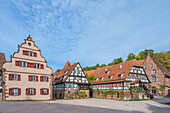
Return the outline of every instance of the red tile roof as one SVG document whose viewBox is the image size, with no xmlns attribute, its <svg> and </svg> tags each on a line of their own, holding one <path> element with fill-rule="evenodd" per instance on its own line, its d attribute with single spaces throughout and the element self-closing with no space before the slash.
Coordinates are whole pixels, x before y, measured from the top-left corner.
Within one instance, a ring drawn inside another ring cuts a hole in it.
<svg viewBox="0 0 170 113">
<path fill-rule="evenodd" d="M 94 84 L 104 83 L 117 82 L 124 81 L 127 77 L 133 66 L 136 66 L 143 67 L 142 65 L 144 61 L 144 60 L 137 61 L 135 58 L 134 60 L 132 60 L 120 63 L 115 65 L 103 67 L 97 68 L 94 74 L 96 79 L 97 78 L 98 78 L 97 82 L 95 79 L 93 83 Z M 119 80 L 118 75 L 122 75 L 122 76 Z M 100 81 L 100 77 L 101 78 L 104 77 L 102 81 Z M 109 77 L 112 76 L 112 77 L 109 81 Z M 120 65 L 122 65 L 122 67 L 120 70 Z M 108 72 L 108 74 L 105 73 Z"/>
<path fill-rule="evenodd" d="M 94 72 L 97 70 L 91 70 L 89 71 L 84 71 L 84 73 L 89 75 L 94 74 Z"/>
<path fill-rule="evenodd" d="M 5 54 L 4 53 L 0 53 L 0 70 L 2 70 L 2 67 L 3 63 L 7 62 L 6 61 Z"/>
</svg>

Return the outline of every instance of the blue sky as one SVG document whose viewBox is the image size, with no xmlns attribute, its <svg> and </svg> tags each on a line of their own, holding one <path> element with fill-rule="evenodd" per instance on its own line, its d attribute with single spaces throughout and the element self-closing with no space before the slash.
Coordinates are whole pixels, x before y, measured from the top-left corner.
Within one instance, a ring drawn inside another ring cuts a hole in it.
<svg viewBox="0 0 170 113">
<path fill-rule="evenodd" d="M 0 0 L 0 47 L 0 51 L 6 54 L 7 60 L 10 60 L 10 55 L 17 51 L 18 44 L 21 44 L 28 35 L 28 30 L 36 44 L 41 50 L 43 55 L 47 61 L 49 66 L 53 68 L 54 71 L 59 68 L 63 68 L 64 64 L 69 60 L 72 64 L 79 61 L 82 67 L 96 65 L 97 63 L 102 64 L 107 64 L 116 58 L 121 57 L 125 60 L 130 52 L 137 54 L 144 49 L 152 49 L 156 52 L 166 51 L 170 50 L 170 0 Z"/>
</svg>

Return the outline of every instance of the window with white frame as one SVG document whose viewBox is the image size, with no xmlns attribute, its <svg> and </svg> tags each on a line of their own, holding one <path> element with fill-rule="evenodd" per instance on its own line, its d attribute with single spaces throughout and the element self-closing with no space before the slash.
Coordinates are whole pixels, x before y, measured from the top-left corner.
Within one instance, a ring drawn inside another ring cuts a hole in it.
<svg viewBox="0 0 170 113">
<path fill-rule="evenodd" d="M 111 80 L 113 76 L 113 75 L 109 77 L 109 80 Z"/>
<path fill-rule="evenodd" d="M 99 80 L 98 79 L 97 77 L 95 81 Z"/>
<path fill-rule="evenodd" d="M 47 89 L 42 89 L 42 93 L 45 94 L 47 94 Z"/>
<path fill-rule="evenodd" d="M 12 80 L 18 80 L 18 77 L 17 79 L 18 75 L 12 75 Z"/>
<path fill-rule="evenodd" d="M 42 82 L 46 82 L 46 76 L 42 76 Z"/>
<path fill-rule="evenodd" d="M 23 67 L 26 67 L 26 62 L 23 62 Z"/>
<path fill-rule="evenodd" d="M 34 89 L 28 89 L 28 91 L 29 95 L 33 95 L 34 93 Z"/>
<path fill-rule="evenodd" d="M 19 61 L 19 66 L 22 66 L 22 61 Z"/>
<path fill-rule="evenodd" d="M 120 70 L 122 67 L 122 65 L 120 65 Z"/>
<path fill-rule="evenodd" d="M 31 75 L 31 81 L 36 81 L 35 78 L 35 76 L 33 75 Z"/>
<path fill-rule="evenodd" d="M 12 95 L 18 95 L 18 89 L 12 89 Z"/>
</svg>

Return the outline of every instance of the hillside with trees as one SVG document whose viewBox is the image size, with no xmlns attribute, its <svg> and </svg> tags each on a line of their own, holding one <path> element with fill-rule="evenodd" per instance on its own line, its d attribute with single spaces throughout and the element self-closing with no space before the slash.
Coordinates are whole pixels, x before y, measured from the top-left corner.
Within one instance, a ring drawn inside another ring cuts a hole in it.
<svg viewBox="0 0 170 113">
<path fill-rule="evenodd" d="M 138 60 L 142 60 L 146 58 L 148 54 L 149 53 L 151 57 L 152 57 L 161 63 L 166 67 L 169 72 L 170 72 L 170 51 L 166 52 L 154 53 L 154 50 L 150 49 L 145 49 L 145 50 L 140 52 L 138 55 L 136 55 L 133 53 L 129 53 L 126 60 L 125 61 L 131 60 L 134 59 Z M 99 65 L 98 63 L 94 66 L 88 67 L 84 67 L 83 70 L 85 71 L 94 70 L 99 67 L 101 67 L 113 65 L 123 62 L 123 60 L 121 56 L 120 58 L 118 58 L 114 59 L 111 63 Z"/>
</svg>

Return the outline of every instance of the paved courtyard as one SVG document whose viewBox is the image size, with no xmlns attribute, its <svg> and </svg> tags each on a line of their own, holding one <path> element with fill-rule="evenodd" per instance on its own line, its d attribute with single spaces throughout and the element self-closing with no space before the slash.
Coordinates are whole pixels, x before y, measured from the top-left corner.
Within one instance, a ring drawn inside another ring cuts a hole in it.
<svg viewBox="0 0 170 113">
<path fill-rule="evenodd" d="M 69 100 L 65 100 L 45 101 L 12 101 L 0 102 L 0 113 L 123 113 L 127 112 L 134 113 L 170 113 L 170 106 L 168 105 L 162 104 L 162 103 L 170 101 L 170 99 L 168 98 L 156 98 L 152 101 L 117 101 L 113 100 L 95 99 L 85 99 Z"/>
</svg>

